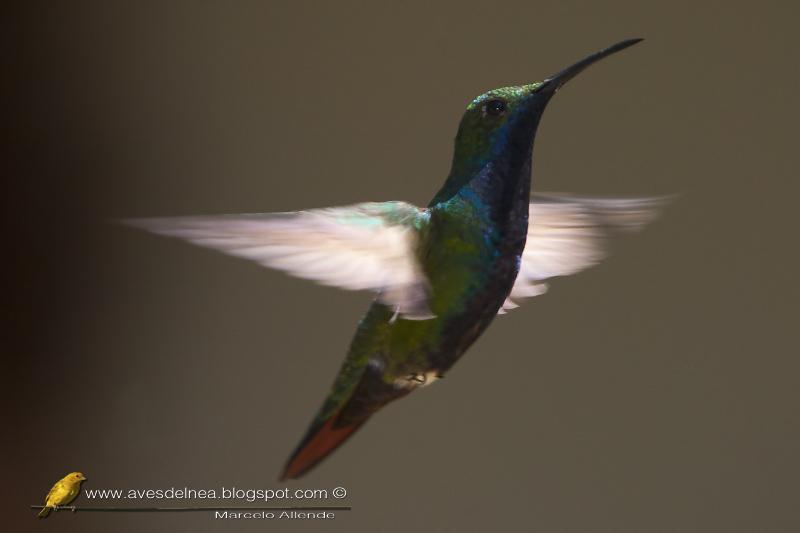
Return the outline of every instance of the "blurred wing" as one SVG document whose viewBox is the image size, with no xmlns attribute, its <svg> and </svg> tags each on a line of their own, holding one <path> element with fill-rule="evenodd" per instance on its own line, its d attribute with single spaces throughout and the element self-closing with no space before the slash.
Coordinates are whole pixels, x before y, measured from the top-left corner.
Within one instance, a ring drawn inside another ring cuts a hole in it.
<svg viewBox="0 0 800 533">
<path fill-rule="evenodd" d="M 195 244 L 211 248 L 326 285 L 355 290 L 370 290 L 378 293 L 380 301 L 395 308 L 406 319 L 432 318 L 427 303 L 428 283 L 416 260 L 417 228 L 427 219 L 425 211 L 405 202 L 384 202 L 287 213 L 226 215 L 128 220 L 124 223 L 164 235 L 183 238 Z"/>
<path fill-rule="evenodd" d="M 662 197 L 620 198 L 590 198 L 548 194 L 533 196 L 529 208 L 529 222 L 526 246 L 521 257 L 520 271 L 508 298 L 498 313 L 503 314 L 509 310 L 518 307 L 514 300 L 540 295 L 547 291 L 547 280 L 553 277 L 571 275 L 595 265 L 606 256 L 605 241 L 608 234 L 615 231 L 637 231 L 653 220 L 669 198 Z"/>
</svg>

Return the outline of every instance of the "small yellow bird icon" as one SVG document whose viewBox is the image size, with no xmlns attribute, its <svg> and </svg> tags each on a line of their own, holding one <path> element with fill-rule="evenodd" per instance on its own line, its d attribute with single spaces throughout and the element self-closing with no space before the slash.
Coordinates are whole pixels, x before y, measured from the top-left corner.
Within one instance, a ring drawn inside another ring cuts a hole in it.
<svg viewBox="0 0 800 533">
<path fill-rule="evenodd" d="M 72 472 L 56 482 L 49 492 L 46 497 L 45 506 L 38 515 L 38 519 L 47 517 L 52 509 L 57 509 L 72 502 L 78 495 L 80 490 L 81 482 L 87 479 L 81 472 Z"/>
</svg>

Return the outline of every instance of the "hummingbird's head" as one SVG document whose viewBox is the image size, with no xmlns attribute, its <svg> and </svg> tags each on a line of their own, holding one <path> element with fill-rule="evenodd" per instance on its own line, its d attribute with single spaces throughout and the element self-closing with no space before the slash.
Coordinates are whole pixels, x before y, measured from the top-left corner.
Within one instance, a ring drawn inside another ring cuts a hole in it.
<svg viewBox="0 0 800 533">
<path fill-rule="evenodd" d="M 531 84 L 493 89 L 479 96 L 469 103 L 461 120 L 456 140 L 456 157 L 463 162 L 470 162 L 479 166 L 497 156 L 508 152 L 509 148 L 516 148 L 523 153 L 529 151 L 540 116 L 552 92 L 539 93 L 545 82 L 539 82 Z"/>
<path fill-rule="evenodd" d="M 490 162 L 497 166 L 521 169 L 530 163 L 533 141 L 540 118 L 550 99 L 564 84 L 590 65 L 603 58 L 637 43 L 642 39 L 629 39 L 593 54 L 543 81 L 531 84 L 493 89 L 479 96 L 469 103 L 461 121 L 456 139 L 453 169 L 451 175 L 464 176 L 473 174 L 486 166 Z"/>
</svg>

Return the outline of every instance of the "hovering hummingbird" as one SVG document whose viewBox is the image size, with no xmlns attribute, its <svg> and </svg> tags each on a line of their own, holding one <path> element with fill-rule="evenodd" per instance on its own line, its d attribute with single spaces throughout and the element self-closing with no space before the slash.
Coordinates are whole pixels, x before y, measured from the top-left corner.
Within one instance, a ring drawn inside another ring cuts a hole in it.
<svg viewBox="0 0 800 533">
<path fill-rule="evenodd" d="M 346 359 L 324 403 L 286 465 L 281 480 L 302 476 L 336 449 L 383 406 L 441 378 L 498 315 L 516 307 L 520 299 L 545 293 L 549 278 L 574 274 L 600 261 L 604 255 L 603 244 L 607 231 L 637 229 L 653 219 L 663 198 L 594 198 L 547 194 L 530 197 L 530 180 L 533 143 L 539 121 L 550 98 L 569 80 L 594 62 L 641 41 L 631 38 L 590 56 L 542 82 L 491 90 L 474 99 L 466 108 L 456 136 L 452 169 L 444 184 L 425 209 L 400 201 L 361 204 L 288 213 L 207 216 L 132 220 L 128 223 L 165 235 L 178 237 L 302 277 L 346 289 L 373 291 L 378 295 L 357 328 Z"/>
</svg>

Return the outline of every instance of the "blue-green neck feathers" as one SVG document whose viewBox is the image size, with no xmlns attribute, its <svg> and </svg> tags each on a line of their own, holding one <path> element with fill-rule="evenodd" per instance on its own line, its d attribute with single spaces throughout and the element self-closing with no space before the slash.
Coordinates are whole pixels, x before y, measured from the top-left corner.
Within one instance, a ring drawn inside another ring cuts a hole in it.
<svg viewBox="0 0 800 533">
<path fill-rule="evenodd" d="M 469 104 L 459 125 L 450 175 L 441 189 L 435 196 L 430 205 L 444 202 L 456 195 L 473 198 L 498 208 L 507 207 L 512 197 L 528 193 L 532 148 L 536 128 L 549 96 L 538 95 L 536 91 L 541 83 L 497 89 L 483 94 Z M 522 182 L 528 183 L 528 187 L 522 186 Z"/>
</svg>

